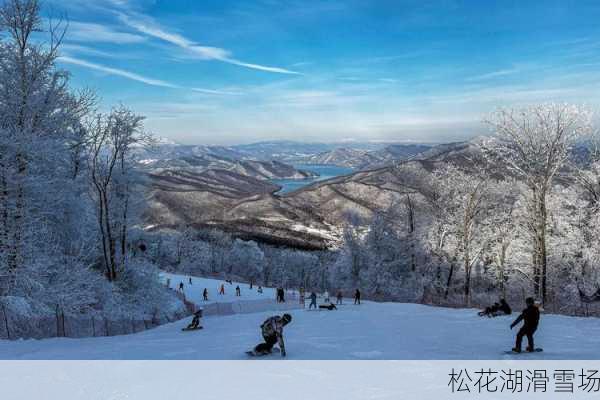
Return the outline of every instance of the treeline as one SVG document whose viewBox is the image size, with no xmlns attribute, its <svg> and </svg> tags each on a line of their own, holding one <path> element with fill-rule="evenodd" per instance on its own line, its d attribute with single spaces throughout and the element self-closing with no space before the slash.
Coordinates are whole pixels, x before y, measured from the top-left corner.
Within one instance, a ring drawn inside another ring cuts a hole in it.
<svg viewBox="0 0 600 400">
<path fill-rule="evenodd" d="M 94 313 L 114 315 L 148 314 L 172 304 L 172 298 L 159 284 L 157 267 L 134 259 L 128 250 L 129 232 L 137 222 L 143 202 L 132 153 L 133 147 L 152 144 L 150 138 L 143 130 L 143 118 L 121 105 L 106 113 L 98 113 L 95 94 L 88 90 L 73 91 L 69 85 L 69 73 L 56 66 L 66 26 L 60 21 L 45 26 L 37 0 L 5 0 L 0 7 L 0 27 L 2 34 L 0 45 L 0 307 L 15 318 L 53 314 L 58 309 L 71 314 Z"/>
<path fill-rule="evenodd" d="M 374 298 L 463 306 L 485 306 L 501 297 L 520 305 L 528 295 L 537 298 L 547 310 L 571 314 L 599 314 L 600 260 L 599 234 L 600 166 L 600 141 L 592 123 L 592 114 L 581 107 L 561 104 L 548 104 L 528 108 L 501 110 L 491 116 L 488 122 L 495 134 L 488 138 L 475 141 L 471 149 L 426 166 L 416 161 L 397 166 L 397 175 L 401 176 L 406 190 L 396 196 L 393 204 L 377 213 L 366 230 L 350 218 L 346 228 L 342 253 L 336 264 L 333 282 L 351 287 L 360 286 Z"/>
<path fill-rule="evenodd" d="M 198 229 L 182 227 L 175 230 L 163 230 L 156 232 L 148 232 L 138 231 L 133 242 L 136 247 L 136 256 L 142 256 L 155 263 L 162 269 L 169 271 L 200 276 L 211 276 L 236 279 L 266 286 L 281 286 L 287 288 L 309 287 L 324 291 L 329 285 L 328 267 L 335 258 L 335 252 L 327 251 L 308 251 L 282 246 L 278 246 L 241 239 L 217 229 Z"/>
</svg>

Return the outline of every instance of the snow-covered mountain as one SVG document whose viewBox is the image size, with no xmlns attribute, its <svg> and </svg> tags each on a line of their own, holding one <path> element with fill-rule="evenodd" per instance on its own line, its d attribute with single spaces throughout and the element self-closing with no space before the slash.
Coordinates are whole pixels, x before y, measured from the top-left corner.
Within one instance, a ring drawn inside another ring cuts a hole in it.
<svg viewBox="0 0 600 400">
<path fill-rule="evenodd" d="M 416 156 L 430 149 L 430 145 L 410 144 L 392 144 L 376 150 L 366 150 L 343 147 L 320 153 L 317 154 L 289 160 L 290 162 L 305 164 L 323 164 L 334 165 L 359 169 L 364 169 L 375 168 L 391 164 L 397 161 L 405 160 Z"/>
<path fill-rule="evenodd" d="M 166 170 L 177 170 L 184 169 L 195 173 L 199 173 L 209 170 L 222 170 L 232 172 L 261 180 L 280 179 L 303 179 L 315 177 L 315 173 L 307 171 L 302 171 L 282 162 L 270 160 L 264 161 L 248 159 L 241 153 L 229 147 L 215 146 L 198 146 L 182 145 L 170 142 L 160 143 L 150 148 L 136 148 L 136 157 L 139 163 L 145 170 L 156 174 Z"/>
<path fill-rule="evenodd" d="M 407 191 L 413 192 L 411 177 L 418 171 L 428 174 L 450 161 L 469 160 L 478 157 L 478 147 L 468 142 L 446 145 L 435 148 L 412 159 L 311 184 L 298 190 L 281 195 L 275 195 L 270 183 L 249 177 L 234 179 L 232 174 L 243 176 L 234 171 L 228 171 L 226 177 L 212 169 L 212 174 L 194 172 L 194 185 L 179 185 L 173 180 L 167 187 L 157 183 L 156 176 L 147 218 L 149 224 L 157 226 L 176 226 L 185 221 L 201 226 L 208 225 L 218 227 L 241 236 L 271 243 L 291 245 L 302 248 L 321 249 L 335 245 L 349 212 L 368 220 L 376 210 L 386 209 L 393 201 L 400 199 Z"/>
</svg>

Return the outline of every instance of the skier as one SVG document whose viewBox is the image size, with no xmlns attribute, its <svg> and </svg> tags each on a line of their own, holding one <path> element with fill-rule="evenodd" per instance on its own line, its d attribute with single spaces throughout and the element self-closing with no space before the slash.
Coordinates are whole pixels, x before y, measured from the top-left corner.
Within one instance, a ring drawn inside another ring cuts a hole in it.
<svg viewBox="0 0 600 400">
<path fill-rule="evenodd" d="M 225 284 L 221 284 L 219 291 L 220 296 L 221 295 L 224 295 L 225 294 L 224 285 Z"/>
<path fill-rule="evenodd" d="M 315 310 L 317 307 L 317 296 L 315 292 L 313 291 L 312 291 L 310 296 L 311 302 L 309 306 L 309 310 L 310 309 L 314 306 Z"/>
<path fill-rule="evenodd" d="M 354 304 L 359 304 L 360 306 L 360 302 L 361 294 L 358 288 L 357 288 L 355 292 L 354 299 Z"/>
<path fill-rule="evenodd" d="M 241 296 L 241 290 L 239 286 L 240 285 L 237 285 L 235 291 L 236 289 L 236 296 L 239 296 L 237 297 Z"/>
<path fill-rule="evenodd" d="M 511 349 L 515 352 L 520 353 L 521 349 L 523 336 L 527 336 L 528 342 L 528 346 L 526 350 L 529 352 L 535 351 L 533 335 L 537 329 L 539 323 L 540 315 L 539 309 L 535 304 L 533 298 L 529 297 L 526 301 L 527 306 L 515 321 L 510 326 L 511 329 L 523 320 L 524 324 L 518 332 L 516 338 L 515 348 Z"/>
<path fill-rule="evenodd" d="M 329 293 L 327 290 L 324 293 L 324 302 L 328 303 L 330 302 Z"/>
<path fill-rule="evenodd" d="M 281 353 L 281 357 L 285 357 L 286 353 L 283 336 L 283 327 L 290 323 L 292 319 L 291 315 L 286 313 L 281 316 L 273 316 L 264 321 L 261 326 L 262 334 L 265 342 L 257 345 L 251 353 L 254 355 L 263 355 L 271 353 L 273 346 L 278 342 Z"/>
<path fill-rule="evenodd" d="M 183 292 L 184 288 L 184 283 L 182 282 L 180 282 L 179 286 L 179 290 Z"/>
<path fill-rule="evenodd" d="M 341 290 L 338 290 L 336 297 L 337 299 L 336 304 L 337 304 L 341 305 L 343 300 L 343 295 Z"/>
<path fill-rule="evenodd" d="M 208 292 L 207 288 L 204 288 L 203 293 L 203 299 L 204 301 L 208 301 Z"/>
<path fill-rule="evenodd" d="M 192 285 L 192 279 L 193 278 L 189 277 L 189 285 Z"/>
</svg>

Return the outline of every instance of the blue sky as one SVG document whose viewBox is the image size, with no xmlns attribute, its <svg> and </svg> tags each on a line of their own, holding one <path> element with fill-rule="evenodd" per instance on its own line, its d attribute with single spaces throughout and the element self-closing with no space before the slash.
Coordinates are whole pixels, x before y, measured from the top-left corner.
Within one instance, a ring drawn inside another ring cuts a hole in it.
<svg viewBox="0 0 600 400">
<path fill-rule="evenodd" d="M 122 102 L 147 117 L 146 127 L 155 134 L 185 143 L 224 144 L 280 139 L 315 141 L 357 140 L 438 142 L 461 140 L 487 131 L 480 121 L 496 107 L 552 101 L 584 103 L 596 109 L 600 99 L 600 1 L 475 1 L 380 1 L 172 0 L 45 0 L 47 16 L 68 16 L 69 28 L 62 51 L 61 66 L 71 71 L 74 86 L 95 88 L 105 107 Z"/>
</svg>

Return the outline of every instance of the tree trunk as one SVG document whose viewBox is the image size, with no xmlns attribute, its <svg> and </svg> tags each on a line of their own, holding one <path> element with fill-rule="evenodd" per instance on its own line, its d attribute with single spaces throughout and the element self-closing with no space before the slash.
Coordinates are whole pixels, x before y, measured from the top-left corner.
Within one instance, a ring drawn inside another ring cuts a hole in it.
<svg viewBox="0 0 600 400">
<path fill-rule="evenodd" d="M 8 271 L 9 287 L 14 283 L 19 268 L 22 264 L 23 250 L 23 231 L 25 220 L 25 204 L 24 181 L 27 165 L 23 155 L 19 153 L 16 158 L 17 163 L 16 188 L 16 195 L 14 211 L 12 218 L 12 222 L 10 225 L 12 230 L 11 239 L 9 240 L 8 263 Z"/>
<path fill-rule="evenodd" d="M 6 177 L 7 171 L 7 166 L 3 154 L 4 149 L 0 149 L 0 268 L 7 261 L 6 256 L 9 250 L 9 235 L 8 190 Z M 3 275 L 9 272 L 0 270 L 0 297 L 8 295 L 8 275 Z"/>
<path fill-rule="evenodd" d="M 411 269 L 413 272 L 416 271 L 416 264 L 415 245 L 415 241 L 414 234 L 415 230 L 414 211 L 414 207 L 411 199 L 409 194 L 407 195 L 408 222 L 410 247 Z"/>
<path fill-rule="evenodd" d="M 544 192 L 540 198 L 540 262 L 541 284 L 541 298 L 543 307 L 546 303 L 547 289 L 547 256 L 546 237 L 547 217 L 546 198 Z"/>
<path fill-rule="evenodd" d="M 455 264 L 453 261 L 450 266 L 450 268 L 446 286 L 444 295 L 444 299 L 447 299 L 448 297 L 450 288 L 452 281 L 455 265 Z"/>
</svg>

